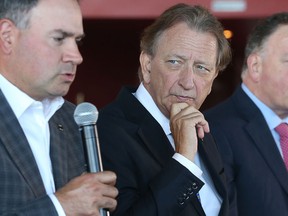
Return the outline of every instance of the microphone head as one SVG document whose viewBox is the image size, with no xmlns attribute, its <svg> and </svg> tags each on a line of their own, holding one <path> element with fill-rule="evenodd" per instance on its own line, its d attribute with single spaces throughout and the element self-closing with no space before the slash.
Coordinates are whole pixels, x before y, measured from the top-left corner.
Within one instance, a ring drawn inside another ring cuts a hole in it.
<svg viewBox="0 0 288 216">
<path fill-rule="evenodd" d="M 96 124 L 96 122 L 98 118 L 98 114 L 99 114 L 97 109 L 93 104 L 86 102 L 85 102 L 78 104 L 74 112 L 74 119 L 78 126 L 82 126 Z"/>
</svg>

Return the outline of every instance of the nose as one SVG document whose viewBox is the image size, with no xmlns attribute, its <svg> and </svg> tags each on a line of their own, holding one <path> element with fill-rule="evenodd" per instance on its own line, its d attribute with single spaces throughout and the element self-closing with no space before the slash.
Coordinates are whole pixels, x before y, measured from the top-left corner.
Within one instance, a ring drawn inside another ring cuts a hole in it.
<svg viewBox="0 0 288 216">
<path fill-rule="evenodd" d="M 193 67 L 187 66 L 180 72 L 179 77 L 180 75 L 179 80 L 179 85 L 183 87 L 186 90 L 192 89 L 194 86 L 194 78 Z"/>
<path fill-rule="evenodd" d="M 65 62 L 72 62 L 74 65 L 78 65 L 82 63 L 83 59 L 83 58 L 79 50 L 78 45 L 76 42 L 77 41 L 74 41 L 67 45 L 66 49 L 64 53 L 63 60 Z"/>
</svg>

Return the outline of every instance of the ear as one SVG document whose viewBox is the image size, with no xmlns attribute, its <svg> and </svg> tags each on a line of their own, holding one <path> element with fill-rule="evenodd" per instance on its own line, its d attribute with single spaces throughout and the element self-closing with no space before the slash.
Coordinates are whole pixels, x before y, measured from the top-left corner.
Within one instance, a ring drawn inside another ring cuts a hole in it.
<svg viewBox="0 0 288 216">
<path fill-rule="evenodd" d="M 141 80 L 145 83 L 150 83 L 151 73 L 151 63 L 152 57 L 146 53 L 142 51 L 139 58 L 141 67 L 141 71 L 143 80 Z"/>
<path fill-rule="evenodd" d="M 248 74 L 252 79 L 254 82 L 258 82 L 260 79 L 261 74 L 262 70 L 262 58 L 256 53 L 252 53 L 254 54 L 250 54 L 247 59 Z"/>
<path fill-rule="evenodd" d="M 15 31 L 15 26 L 10 20 L 4 19 L 0 19 L 0 49 L 1 49 L 3 53 L 9 54 L 13 51 L 12 50 L 13 39 Z"/>
</svg>

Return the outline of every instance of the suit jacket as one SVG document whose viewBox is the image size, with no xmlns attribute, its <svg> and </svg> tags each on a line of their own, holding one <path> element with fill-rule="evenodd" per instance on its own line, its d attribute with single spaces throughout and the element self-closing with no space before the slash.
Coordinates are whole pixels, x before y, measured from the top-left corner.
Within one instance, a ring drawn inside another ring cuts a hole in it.
<svg viewBox="0 0 288 216">
<path fill-rule="evenodd" d="M 1 90 L 0 91 L 0 182 L 0 215 L 11 215 L 48 216 L 58 215 L 51 200 L 47 195 L 34 157 L 23 131 L 18 121 Z M 73 118 L 74 105 L 65 102 L 61 108 L 56 112 L 49 122 L 50 132 L 50 153 L 56 190 L 65 185 L 69 180 L 85 171 L 85 161 L 81 141 L 81 137 L 78 128 Z"/>
<path fill-rule="evenodd" d="M 205 116 L 209 123 L 210 129 L 222 155 L 223 160 L 228 183 L 230 204 L 233 206 L 235 214 L 243 216 L 273 216 L 288 216 L 288 173 L 286 169 L 282 158 L 266 122 L 261 112 L 243 90 L 239 87 L 231 98 L 219 105 L 205 112 Z"/>
<path fill-rule="evenodd" d="M 132 94 L 135 90 L 124 88 L 120 93 L 117 99 L 100 111 L 97 125 L 98 129 L 103 161 L 104 169 L 112 170 L 116 172 L 117 176 L 117 181 L 116 186 L 119 190 L 118 203 L 116 210 L 112 215 L 117 216 L 197 216 L 205 214 L 195 194 L 201 189 L 203 183 L 182 165 L 172 158 L 174 151 L 167 137 L 159 124 L 152 116 Z M 216 188 L 223 200 L 221 210 L 219 215 L 228 215 L 228 199 L 224 182 L 223 164 L 212 139 L 207 133 L 203 141 L 199 140 L 199 154 L 208 169 L 213 180 Z"/>
</svg>

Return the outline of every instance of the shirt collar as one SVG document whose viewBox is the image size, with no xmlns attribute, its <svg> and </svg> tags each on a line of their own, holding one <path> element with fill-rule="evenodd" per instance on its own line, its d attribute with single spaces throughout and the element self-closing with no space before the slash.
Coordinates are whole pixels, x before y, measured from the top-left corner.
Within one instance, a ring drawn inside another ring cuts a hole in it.
<svg viewBox="0 0 288 216">
<path fill-rule="evenodd" d="M 288 123 L 288 117 L 284 119 L 282 119 L 271 109 L 265 104 L 256 97 L 248 88 L 243 82 L 241 86 L 243 90 L 248 96 L 255 104 L 259 109 L 264 117 L 268 125 L 270 130 L 272 130 L 276 127 L 282 122 L 284 122 Z"/>
<path fill-rule="evenodd" d="M 168 135 L 171 133 L 170 128 L 170 121 L 159 109 L 155 103 L 153 99 L 142 83 L 141 83 L 138 88 L 134 95 L 139 101 L 147 110 L 155 119 L 161 126 L 163 129 L 166 135 Z"/>
<path fill-rule="evenodd" d="M 17 118 L 18 119 L 25 111 L 25 110 L 33 104 L 37 103 L 38 102 L 19 89 L 11 83 L 1 74 L 0 75 L 0 87 L 9 104 Z M 61 97 L 57 97 L 53 99 L 45 99 L 41 102 L 43 106 L 44 110 L 44 114 L 48 119 L 63 105 L 64 101 L 65 100 Z M 17 98 L 17 100 L 14 99 Z"/>
</svg>

